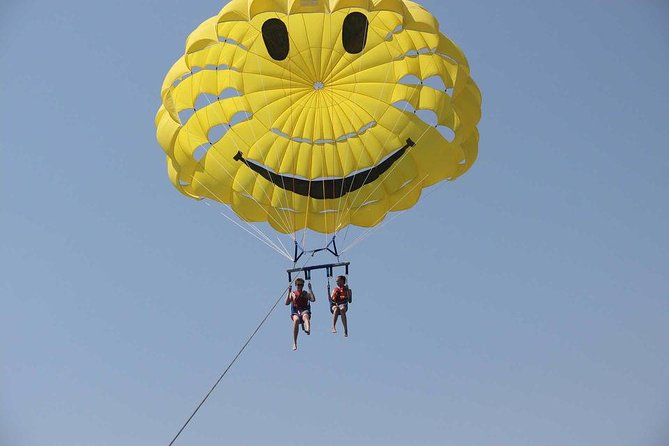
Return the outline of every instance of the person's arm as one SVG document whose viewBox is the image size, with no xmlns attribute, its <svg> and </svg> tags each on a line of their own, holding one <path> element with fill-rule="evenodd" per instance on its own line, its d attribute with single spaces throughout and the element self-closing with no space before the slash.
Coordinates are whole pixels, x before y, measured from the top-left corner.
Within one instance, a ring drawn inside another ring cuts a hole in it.
<svg viewBox="0 0 669 446">
<path fill-rule="evenodd" d="M 288 292 L 285 301 L 285 305 L 289 305 L 291 303 L 292 285 L 289 285 Z"/>
<path fill-rule="evenodd" d="M 347 299 L 350 304 L 352 301 L 352 290 L 347 286 L 346 285 Z"/>
<path fill-rule="evenodd" d="M 316 298 L 312 288 L 311 282 L 309 282 L 308 285 L 309 291 L 309 295 L 310 293 L 309 299 L 311 302 L 315 302 L 316 300 Z"/>
</svg>

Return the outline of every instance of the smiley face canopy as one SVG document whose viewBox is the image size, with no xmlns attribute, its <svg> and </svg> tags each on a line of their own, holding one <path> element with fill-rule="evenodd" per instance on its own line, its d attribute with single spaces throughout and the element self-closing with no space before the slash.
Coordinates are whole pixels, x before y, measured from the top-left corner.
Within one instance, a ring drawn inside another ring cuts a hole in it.
<svg viewBox="0 0 669 446">
<path fill-rule="evenodd" d="M 215 16 L 202 23 L 188 38 L 185 53 L 167 73 L 162 89 L 162 104 L 156 116 L 157 138 L 167 156 L 168 177 L 180 192 L 197 199 L 207 198 L 228 204 L 241 219 L 250 222 L 267 222 L 279 232 L 290 233 L 307 228 L 324 233 L 334 233 L 349 225 L 374 227 L 390 212 L 408 209 L 416 203 L 423 189 L 443 180 L 453 180 L 468 170 L 477 158 L 481 95 L 470 75 L 466 58 L 459 48 L 439 31 L 437 20 L 417 3 L 404 0 L 232 0 Z"/>
</svg>

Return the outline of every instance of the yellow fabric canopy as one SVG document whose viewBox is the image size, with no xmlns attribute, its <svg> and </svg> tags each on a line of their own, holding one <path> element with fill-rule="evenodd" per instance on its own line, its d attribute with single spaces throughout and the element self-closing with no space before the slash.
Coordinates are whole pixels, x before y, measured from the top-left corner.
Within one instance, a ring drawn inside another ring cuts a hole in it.
<svg viewBox="0 0 669 446">
<path fill-rule="evenodd" d="M 477 158 L 478 134 L 476 127 L 481 115 L 481 95 L 470 75 L 466 58 L 459 48 L 439 31 L 437 20 L 417 3 L 401 0 L 232 0 L 215 16 L 202 23 L 187 39 L 185 54 L 171 67 L 162 86 L 162 104 L 156 115 L 157 138 L 166 154 L 169 178 L 179 191 L 196 199 L 207 198 L 228 204 L 242 220 L 268 223 L 276 230 L 288 234 L 305 228 L 331 234 L 351 224 L 368 228 L 381 222 L 388 212 L 407 209 L 415 204 L 424 188 L 443 180 L 453 180 L 468 170 Z M 434 121 L 425 120 L 426 111 Z"/>
</svg>

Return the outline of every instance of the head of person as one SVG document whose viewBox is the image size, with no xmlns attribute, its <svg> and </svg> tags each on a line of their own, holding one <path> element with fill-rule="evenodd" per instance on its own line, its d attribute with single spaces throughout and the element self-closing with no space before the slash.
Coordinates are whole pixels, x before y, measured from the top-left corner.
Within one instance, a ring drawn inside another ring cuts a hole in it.
<svg viewBox="0 0 669 446">
<path fill-rule="evenodd" d="M 304 287 L 304 280 L 300 278 L 297 278 L 295 281 L 295 283 L 296 287 L 301 289 L 302 288 Z"/>
<path fill-rule="evenodd" d="M 341 275 L 337 277 L 336 280 L 337 285 L 341 287 L 345 285 L 346 283 L 346 277 Z"/>
</svg>

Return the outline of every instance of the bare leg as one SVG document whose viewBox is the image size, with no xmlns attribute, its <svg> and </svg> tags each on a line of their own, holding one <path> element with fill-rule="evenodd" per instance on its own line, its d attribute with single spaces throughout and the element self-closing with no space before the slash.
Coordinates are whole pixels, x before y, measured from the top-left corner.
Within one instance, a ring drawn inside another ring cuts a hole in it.
<svg viewBox="0 0 669 446">
<path fill-rule="evenodd" d="M 338 306 L 334 305 L 333 308 L 333 312 L 332 329 L 332 333 L 337 333 L 336 327 L 336 323 L 339 315 L 339 310 Z"/>
<path fill-rule="evenodd" d="M 342 310 L 341 313 L 341 318 L 344 329 L 344 336 L 347 337 L 348 335 L 347 321 L 346 310 Z"/>
<path fill-rule="evenodd" d="M 295 316 L 293 316 L 293 345 L 292 349 L 293 351 L 297 350 L 297 338 L 300 324 L 299 321 L 299 317 Z"/>
<path fill-rule="evenodd" d="M 308 314 L 304 314 L 303 317 L 303 321 L 305 333 L 308 335 L 310 335 L 310 315 Z"/>
</svg>

